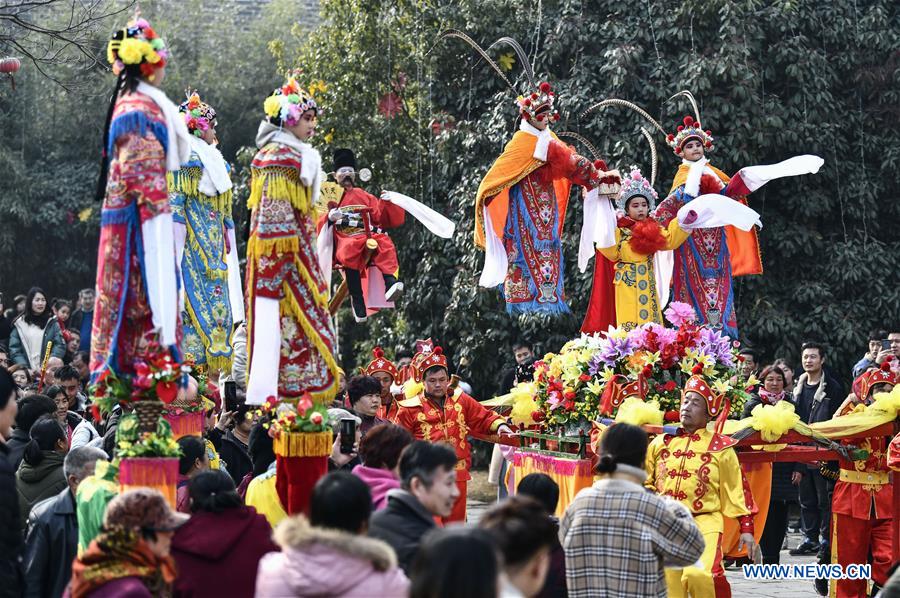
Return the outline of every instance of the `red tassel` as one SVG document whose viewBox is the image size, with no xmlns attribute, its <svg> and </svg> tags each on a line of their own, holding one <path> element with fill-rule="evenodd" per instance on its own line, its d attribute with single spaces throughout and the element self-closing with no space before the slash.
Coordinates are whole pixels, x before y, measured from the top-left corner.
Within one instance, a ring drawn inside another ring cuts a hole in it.
<svg viewBox="0 0 900 598">
<path fill-rule="evenodd" d="M 638 254 L 649 256 L 660 250 L 664 249 L 666 245 L 666 241 L 662 233 L 661 227 L 656 220 L 649 217 L 639 222 L 636 222 L 632 228 L 632 237 L 630 241 L 631 248 Z"/>
</svg>

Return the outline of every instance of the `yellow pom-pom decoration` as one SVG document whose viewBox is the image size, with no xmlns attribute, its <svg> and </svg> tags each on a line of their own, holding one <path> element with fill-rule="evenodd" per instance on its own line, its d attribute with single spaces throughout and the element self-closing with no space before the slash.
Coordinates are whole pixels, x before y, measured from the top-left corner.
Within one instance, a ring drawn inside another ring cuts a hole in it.
<svg viewBox="0 0 900 598">
<path fill-rule="evenodd" d="M 636 397 L 628 397 L 619 408 L 614 421 L 621 423 L 626 423 L 638 426 L 646 424 L 657 425 L 662 425 L 664 416 L 658 402 L 654 400 L 645 402 Z"/>
<path fill-rule="evenodd" d="M 161 59 L 160 55 L 148 45 L 149 51 L 145 56 L 148 63 L 153 64 L 158 63 Z"/>
<path fill-rule="evenodd" d="M 409 399 L 415 397 L 424 390 L 424 386 L 421 382 L 417 382 L 410 378 L 404 383 L 403 387 L 403 391 L 405 398 Z"/>
<path fill-rule="evenodd" d="M 532 413 L 540 409 L 534 398 L 536 391 L 534 383 L 520 383 L 511 390 L 510 394 L 512 398 L 513 406 L 510 414 L 510 418 L 513 423 L 529 426 L 535 423 L 532 417 Z"/>
<path fill-rule="evenodd" d="M 139 64 L 142 62 L 144 54 L 141 45 L 147 43 L 132 38 L 128 38 L 121 41 L 118 52 L 119 59 L 126 65 L 134 65 Z"/>
<path fill-rule="evenodd" d="M 267 116 L 271 117 L 275 117 L 279 115 L 281 110 L 280 96 L 273 95 L 265 99 L 264 105 L 264 111 Z"/>
<path fill-rule="evenodd" d="M 751 424 L 753 428 L 759 431 L 762 439 L 767 442 L 774 442 L 787 432 L 793 429 L 800 420 L 800 416 L 795 413 L 794 405 L 787 401 L 783 400 L 773 405 L 758 405 L 751 411 Z"/>
</svg>

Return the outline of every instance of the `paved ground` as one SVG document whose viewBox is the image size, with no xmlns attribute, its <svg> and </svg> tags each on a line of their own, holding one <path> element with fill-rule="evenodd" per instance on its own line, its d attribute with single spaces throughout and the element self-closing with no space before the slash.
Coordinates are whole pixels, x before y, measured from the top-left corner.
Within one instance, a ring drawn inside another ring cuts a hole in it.
<svg viewBox="0 0 900 598">
<path fill-rule="evenodd" d="M 737 598 L 803 598 L 820 596 L 814 590 L 812 581 L 800 580 L 746 580 L 740 568 L 726 569 L 726 575 L 731 585 L 733 595 Z M 484 511 L 489 507 L 490 503 L 470 497 L 468 501 L 468 519 L 470 523 L 476 523 Z M 791 564 L 796 563 L 815 563 L 815 556 L 791 556 L 786 549 L 781 552 L 781 563 Z M 802 539 L 800 534 L 788 533 L 788 546 L 792 548 L 798 545 Z"/>
</svg>

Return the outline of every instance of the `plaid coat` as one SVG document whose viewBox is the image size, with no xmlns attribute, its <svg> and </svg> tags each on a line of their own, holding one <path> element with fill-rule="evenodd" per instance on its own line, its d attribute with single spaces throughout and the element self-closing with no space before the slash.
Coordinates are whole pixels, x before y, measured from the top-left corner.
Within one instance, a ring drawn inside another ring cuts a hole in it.
<svg viewBox="0 0 900 598">
<path fill-rule="evenodd" d="M 704 548 L 704 540 L 690 513 L 683 505 L 651 493 L 638 484 L 621 479 L 604 478 L 579 493 L 567 509 L 561 521 L 560 538 L 566 557 L 566 578 L 570 597 L 642 597 L 667 595 L 663 566 L 684 567 L 696 563 Z"/>
</svg>

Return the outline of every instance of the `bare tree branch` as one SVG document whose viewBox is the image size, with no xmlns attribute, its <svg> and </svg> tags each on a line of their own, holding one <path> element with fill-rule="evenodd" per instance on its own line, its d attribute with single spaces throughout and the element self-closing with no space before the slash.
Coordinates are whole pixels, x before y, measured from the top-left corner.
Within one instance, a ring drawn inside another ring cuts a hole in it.
<svg viewBox="0 0 900 598">
<path fill-rule="evenodd" d="M 13 0 L 0 3 L 0 54 L 14 52 L 33 64 L 38 73 L 66 90 L 78 85 L 76 81 L 79 73 L 105 66 L 102 57 L 103 44 L 102 40 L 114 17 L 132 11 L 135 1 L 129 0 L 123 4 L 114 0 Z"/>
</svg>

